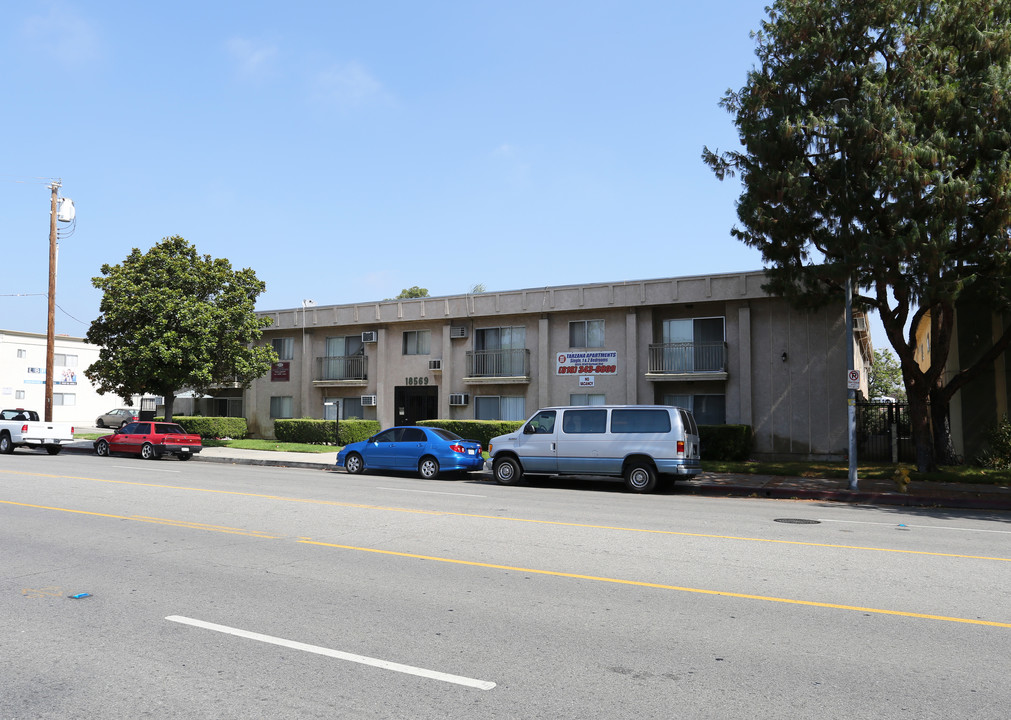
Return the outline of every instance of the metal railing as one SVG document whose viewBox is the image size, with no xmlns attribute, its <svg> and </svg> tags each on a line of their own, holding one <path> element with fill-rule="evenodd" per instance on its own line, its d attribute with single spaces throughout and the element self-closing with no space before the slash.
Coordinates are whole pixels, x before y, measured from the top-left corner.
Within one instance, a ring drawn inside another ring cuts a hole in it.
<svg viewBox="0 0 1011 720">
<path fill-rule="evenodd" d="M 530 368 L 530 351 L 526 349 L 518 349 L 516 350 L 500 350 L 470 351 L 466 352 L 467 372 L 468 377 L 522 377 L 529 376 Z"/>
<path fill-rule="evenodd" d="M 368 368 L 367 355 L 353 355 L 351 356 L 317 357 L 314 378 L 317 381 L 348 380 L 366 380 Z"/>
<path fill-rule="evenodd" d="M 648 373 L 657 374 L 670 374 L 720 372 L 726 372 L 726 342 L 706 342 L 700 343 L 684 342 L 682 343 L 659 343 L 649 345 Z"/>
</svg>

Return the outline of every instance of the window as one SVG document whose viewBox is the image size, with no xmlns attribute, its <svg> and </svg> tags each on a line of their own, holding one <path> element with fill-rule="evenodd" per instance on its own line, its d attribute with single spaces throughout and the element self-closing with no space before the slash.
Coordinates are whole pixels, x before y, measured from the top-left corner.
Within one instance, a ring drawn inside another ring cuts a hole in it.
<svg viewBox="0 0 1011 720">
<path fill-rule="evenodd" d="M 665 372 L 689 372 L 722 371 L 725 366 L 725 319 L 721 317 L 711 318 L 681 319 L 664 321 L 662 327 L 662 342 L 665 346 L 663 364 Z"/>
<path fill-rule="evenodd" d="M 611 429 L 612 433 L 669 433 L 671 429 L 670 416 L 669 411 L 661 408 L 654 409 L 612 409 Z"/>
<path fill-rule="evenodd" d="M 583 393 L 572 393 L 569 397 L 569 405 L 605 405 L 605 394 Z"/>
<path fill-rule="evenodd" d="M 270 399 L 270 419 L 292 418 L 293 414 L 293 404 L 291 396 L 272 396 Z"/>
<path fill-rule="evenodd" d="M 271 340 L 272 346 L 280 361 L 293 359 L 293 349 L 294 339 L 290 337 L 284 338 L 275 338 Z"/>
<path fill-rule="evenodd" d="M 360 335 L 330 337 L 326 338 L 326 357 L 348 357 L 364 354 L 364 346 Z"/>
<path fill-rule="evenodd" d="M 475 419 L 482 420 L 515 420 L 522 421 L 526 418 L 524 397 L 476 396 L 475 401 Z"/>
<path fill-rule="evenodd" d="M 76 367 L 78 364 L 78 355 L 63 354 L 57 353 L 54 356 L 54 365 L 60 367 Z"/>
<path fill-rule="evenodd" d="M 364 418 L 361 400 L 360 396 L 343 399 L 342 406 L 342 412 L 341 419 L 362 419 Z"/>
<path fill-rule="evenodd" d="M 607 409 L 598 410 L 566 410 L 563 417 L 563 432 L 567 434 L 602 434 L 606 432 Z"/>
<path fill-rule="evenodd" d="M 23 359 L 27 357 L 27 351 L 24 349 L 19 349 L 21 348 L 17 349 L 17 358 L 19 359 Z"/>
<path fill-rule="evenodd" d="M 569 323 L 569 348 L 600 348 L 604 347 L 604 320 L 590 320 L 588 321 L 573 321 Z"/>
<path fill-rule="evenodd" d="M 490 328 L 477 329 L 475 334 L 474 373 L 483 376 L 517 376 L 526 372 L 526 357 L 525 326 Z"/>
<path fill-rule="evenodd" d="M 422 429 L 415 427 L 409 427 L 404 429 L 403 434 L 399 441 L 407 443 L 422 443 L 427 442 L 427 437 Z"/>
<path fill-rule="evenodd" d="M 25 391 L 23 390 L 16 390 L 15 393 L 15 399 L 25 399 Z"/>
<path fill-rule="evenodd" d="M 421 330 L 417 331 L 405 331 L 403 334 L 403 355 L 428 355 L 430 352 L 430 330 Z"/>
<path fill-rule="evenodd" d="M 698 425 L 721 425 L 726 423 L 726 396 L 721 394 L 691 395 L 683 395 L 665 394 L 662 401 L 666 405 L 674 405 L 691 411 Z"/>
<path fill-rule="evenodd" d="M 76 405 L 76 395 L 72 393 L 53 393 L 53 406 L 72 406 Z"/>
</svg>

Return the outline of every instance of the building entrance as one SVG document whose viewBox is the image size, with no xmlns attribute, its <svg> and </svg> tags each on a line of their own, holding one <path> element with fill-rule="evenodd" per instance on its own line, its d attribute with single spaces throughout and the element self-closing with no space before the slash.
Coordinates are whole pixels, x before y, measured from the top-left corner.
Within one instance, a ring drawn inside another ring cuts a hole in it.
<svg viewBox="0 0 1011 720">
<path fill-rule="evenodd" d="M 436 419 L 438 413 L 438 386 L 432 386 L 414 387 L 410 386 L 396 386 L 395 391 L 395 425 L 413 425 L 422 420 Z"/>
</svg>

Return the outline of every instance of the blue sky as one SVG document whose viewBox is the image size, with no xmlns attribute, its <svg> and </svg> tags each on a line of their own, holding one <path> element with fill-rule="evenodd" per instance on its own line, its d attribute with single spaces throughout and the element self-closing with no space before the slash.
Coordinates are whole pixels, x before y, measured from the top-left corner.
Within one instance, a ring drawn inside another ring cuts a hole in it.
<svg viewBox="0 0 1011 720">
<path fill-rule="evenodd" d="M 0 8 L 0 91 L 4 100 L 0 170 L 0 329 L 46 332 L 50 178 L 62 178 L 62 195 L 74 199 L 77 211 L 77 232 L 60 243 L 56 331 L 81 337 L 97 314 L 101 295 L 90 283 L 103 263 L 119 264 L 134 247 L 146 250 L 168 235 L 182 235 L 202 252 L 254 270 L 267 286 L 257 309 L 293 308 L 309 297 L 320 304 L 363 302 L 395 296 L 403 288 L 419 284 L 435 295 L 463 293 L 479 282 L 494 290 L 760 269 L 761 256 L 730 236 L 739 182 L 719 182 L 699 158 L 703 145 L 724 149 L 738 146 L 731 118 L 717 103 L 728 88 L 740 88 L 755 59 L 750 32 L 758 28 L 768 0 L 717 0 L 701 4 L 666 0 L 511 2 L 182 2 L 168 3 L 104 2 L 17 2 Z"/>
</svg>

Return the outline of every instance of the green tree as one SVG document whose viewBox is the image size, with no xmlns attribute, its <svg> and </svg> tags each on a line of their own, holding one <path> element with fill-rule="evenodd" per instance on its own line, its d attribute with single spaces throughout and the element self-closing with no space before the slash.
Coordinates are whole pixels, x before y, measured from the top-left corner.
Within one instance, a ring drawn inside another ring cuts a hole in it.
<svg viewBox="0 0 1011 720">
<path fill-rule="evenodd" d="M 254 313 L 255 299 L 266 288 L 251 269 L 233 271 L 228 260 L 199 255 L 194 247 L 178 236 L 164 239 L 145 254 L 135 247 L 121 265 L 102 265 L 102 276 L 91 279 L 94 286 L 104 292 L 98 318 L 90 325 L 86 340 L 100 347 L 99 359 L 84 371 L 101 394 L 113 392 L 128 402 L 137 394 L 164 395 L 166 420 L 172 418 L 175 393 L 184 387 L 202 391 L 219 382 L 239 382 L 245 386 L 268 371 L 276 356 L 271 348 L 253 345 L 271 321 Z"/>
<path fill-rule="evenodd" d="M 943 373 L 951 344 L 955 304 L 967 290 L 996 310 L 1008 308 L 1011 294 L 1011 4 L 1006 0 L 876 0 L 778 0 L 756 36 L 758 62 L 739 91 L 728 91 L 721 104 L 732 114 L 744 149 L 722 153 L 704 148 L 703 157 L 720 180 L 739 174 L 744 188 L 737 205 L 739 223 L 732 235 L 761 251 L 768 268 L 767 290 L 808 308 L 841 301 L 847 278 L 853 279 L 857 307 L 876 309 L 901 366 L 910 407 L 920 471 L 935 466 L 933 447 L 944 445 L 946 408 L 952 394 L 1004 351 L 1011 339 L 1008 331 L 973 364 L 947 380 Z M 916 332 L 921 322 L 929 322 L 932 351 L 929 366 L 922 368 L 915 362 Z M 927 398 L 931 399 L 934 427 L 928 421 Z"/>
<path fill-rule="evenodd" d="M 429 297 L 429 293 L 428 289 L 417 286 L 413 286 L 409 288 L 402 289 L 399 295 L 391 299 L 408 299 Z"/>
<path fill-rule="evenodd" d="M 869 372 L 868 385 L 871 400 L 878 397 L 892 397 L 902 404 L 907 400 L 903 381 L 902 370 L 893 353 L 887 350 L 877 349 L 874 352 L 874 360 Z"/>
</svg>

